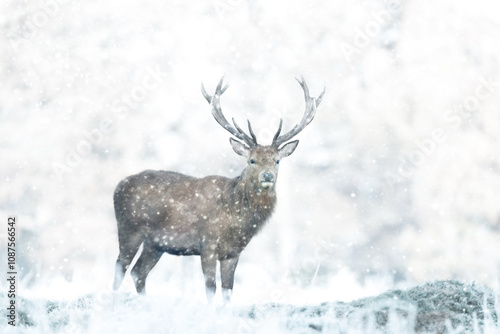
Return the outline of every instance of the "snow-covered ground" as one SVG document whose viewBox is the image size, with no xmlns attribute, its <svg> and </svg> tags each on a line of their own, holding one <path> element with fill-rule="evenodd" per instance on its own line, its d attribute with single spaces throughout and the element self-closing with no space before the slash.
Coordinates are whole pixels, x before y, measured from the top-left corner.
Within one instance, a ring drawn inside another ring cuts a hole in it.
<svg viewBox="0 0 500 334">
<path fill-rule="evenodd" d="M 281 305 L 318 305 L 323 302 L 349 302 L 397 288 L 406 288 L 437 280 L 475 281 L 500 292 L 500 207 L 497 194 L 500 187 L 500 46 L 498 42 L 500 2 L 496 0 L 466 0 L 276 1 L 213 0 L 205 1 L 109 1 L 53 0 L 39 2 L 1 1 L 0 7 L 0 222 L 12 214 L 18 215 L 18 241 L 19 292 L 27 300 L 75 300 L 89 294 L 93 300 L 110 288 L 118 249 L 111 194 L 122 178 L 145 169 L 173 170 L 196 176 L 215 174 L 237 176 L 244 167 L 244 160 L 233 153 L 226 132 L 215 122 L 199 89 L 202 81 L 211 92 L 222 75 L 232 84 L 222 99 L 223 111 L 241 123 L 250 118 L 260 142 L 269 143 L 281 117 L 286 131 L 300 120 L 304 105 L 302 92 L 294 77 L 304 75 L 314 96 L 326 86 L 326 94 L 313 122 L 298 137 L 300 143 L 295 153 L 281 164 L 278 185 L 278 206 L 272 219 L 242 254 L 236 273 L 234 307 L 247 307 L 275 302 Z M 233 326 L 236 316 L 196 306 L 205 301 L 199 259 L 165 256 L 149 277 L 147 299 L 134 299 L 123 305 L 125 312 L 92 314 L 89 326 L 106 328 L 104 317 L 123 317 L 127 330 L 138 326 L 130 315 L 136 304 L 147 310 L 138 314 L 154 324 L 191 323 L 195 317 L 185 315 L 175 305 L 186 302 L 207 319 L 227 319 L 195 323 L 193 330 L 213 326 Z M 6 272 L 6 228 L 0 227 L 0 273 Z M 134 292 L 129 276 L 120 293 Z M 162 307 L 178 315 L 177 320 L 163 317 Z M 270 319 L 269 331 L 276 326 L 283 332 L 283 325 Z M 36 333 L 44 331 L 35 326 L 25 330 Z M 8 286 L 2 277 L 0 288 Z M 88 315 L 74 311 L 75 317 Z"/>
<path fill-rule="evenodd" d="M 20 298 L 18 327 L 0 326 L 3 333 L 110 333 L 264 333 L 371 333 L 498 333 L 497 317 L 500 310 L 497 294 L 483 286 L 452 281 L 436 281 L 404 290 L 392 290 L 380 295 L 349 302 L 329 302 L 313 305 L 296 305 L 271 302 L 249 305 L 235 305 L 223 307 L 210 306 L 199 302 L 163 296 L 141 296 L 103 291 L 74 298 L 55 299 L 35 298 Z"/>
</svg>

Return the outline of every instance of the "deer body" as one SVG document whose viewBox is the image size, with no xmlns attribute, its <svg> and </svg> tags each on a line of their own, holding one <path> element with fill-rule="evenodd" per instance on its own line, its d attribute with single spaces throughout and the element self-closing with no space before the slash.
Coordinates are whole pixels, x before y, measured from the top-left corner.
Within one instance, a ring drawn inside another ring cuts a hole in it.
<svg viewBox="0 0 500 334">
<path fill-rule="evenodd" d="M 126 271 L 142 244 L 143 250 L 131 272 L 138 293 L 145 293 L 145 283 L 148 275 L 164 252 L 175 255 L 200 255 L 205 282 L 207 297 L 210 302 L 216 290 L 216 263 L 220 262 L 222 289 L 224 301 L 229 303 L 233 287 L 234 275 L 240 254 L 250 241 L 260 230 L 273 213 L 277 201 L 275 189 L 280 159 L 289 156 L 295 149 L 299 141 L 292 141 L 280 147 L 282 143 L 299 132 L 311 121 L 314 114 L 308 119 L 304 116 L 303 121 L 288 133 L 280 137 L 281 124 L 271 146 L 258 145 L 249 122 L 250 138 L 237 125 L 233 127 L 226 121 L 220 109 L 219 98 L 227 87 L 222 88 L 222 79 L 213 97 L 208 95 L 203 88 L 203 93 L 212 106 L 212 112 L 217 121 L 227 130 L 243 142 L 231 138 L 230 142 L 235 152 L 247 159 L 247 168 L 237 177 L 232 179 L 221 176 L 209 176 L 202 178 L 197 178 L 170 171 L 146 171 L 126 178 L 117 185 L 114 195 L 115 214 L 117 219 L 120 251 L 116 265 L 114 289 L 118 289 Z M 306 115 L 308 92 L 304 80 L 302 84 L 306 97 Z M 321 100 L 322 94 L 317 100 L 312 98 L 314 110 Z"/>
</svg>

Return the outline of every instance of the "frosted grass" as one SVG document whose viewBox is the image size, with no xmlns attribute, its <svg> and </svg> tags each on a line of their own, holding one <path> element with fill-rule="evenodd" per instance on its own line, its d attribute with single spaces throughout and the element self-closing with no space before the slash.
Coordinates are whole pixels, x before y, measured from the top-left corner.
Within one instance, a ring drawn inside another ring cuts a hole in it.
<svg viewBox="0 0 500 334">
<path fill-rule="evenodd" d="M 327 302 L 316 305 L 303 306 L 279 304 L 236 305 L 232 307 L 211 306 L 198 302 L 191 302 L 181 299 L 170 299 L 163 296 L 139 296 L 130 293 L 105 291 L 67 300 L 50 300 L 42 298 L 19 298 L 19 324 L 15 329 L 3 323 L 0 327 L 2 333 L 65 333 L 69 334 L 84 333 L 269 333 L 455 333 L 498 333 L 497 315 L 499 311 L 498 294 L 485 286 L 454 281 L 435 281 L 404 290 L 391 290 L 377 296 L 364 298 L 350 302 Z M 5 305 L 6 296 L 2 294 L 1 301 Z"/>
</svg>

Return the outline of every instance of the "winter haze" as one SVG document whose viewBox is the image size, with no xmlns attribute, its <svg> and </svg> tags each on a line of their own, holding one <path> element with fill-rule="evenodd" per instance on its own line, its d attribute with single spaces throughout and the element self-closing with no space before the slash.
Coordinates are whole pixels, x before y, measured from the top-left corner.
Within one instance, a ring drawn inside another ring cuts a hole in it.
<svg viewBox="0 0 500 334">
<path fill-rule="evenodd" d="M 326 86 L 326 94 L 312 123 L 296 137 L 301 141 L 295 153 L 281 164 L 278 185 L 278 206 L 273 217 L 242 254 L 236 273 L 233 301 L 238 305 L 272 301 L 305 304 L 353 299 L 382 292 L 399 284 L 419 284 L 438 279 L 472 280 L 498 290 L 500 263 L 500 204 L 497 193 L 500 188 L 500 44 L 498 40 L 500 3 L 495 0 L 463 1 L 449 0 L 437 1 L 267 1 L 221 0 L 199 1 L 97 1 L 57 0 L 34 2 L 8 0 L 0 3 L 0 130 L 1 174 L 0 220 L 14 213 L 19 219 L 18 263 L 20 268 L 19 292 L 36 297 L 76 296 L 110 289 L 118 247 L 112 199 L 114 188 L 122 178 L 146 169 L 171 170 L 199 177 L 209 175 L 237 176 L 245 166 L 245 160 L 233 153 L 228 140 L 230 135 L 216 123 L 199 89 L 202 82 L 210 93 L 223 75 L 231 85 L 221 99 L 224 114 L 242 124 L 249 118 L 261 143 L 269 144 L 281 118 L 286 132 L 301 120 L 304 108 L 303 92 L 294 77 L 304 76 L 314 97 Z M 148 278 L 148 294 L 160 297 L 205 302 L 204 285 L 198 257 L 164 256 Z M 121 289 L 133 293 L 133 283 L 128 274 Z M 2 226 L 2 245 L 6 234 Z M 6 258 L 4 245 L 0 255 Z"/>
</svg>

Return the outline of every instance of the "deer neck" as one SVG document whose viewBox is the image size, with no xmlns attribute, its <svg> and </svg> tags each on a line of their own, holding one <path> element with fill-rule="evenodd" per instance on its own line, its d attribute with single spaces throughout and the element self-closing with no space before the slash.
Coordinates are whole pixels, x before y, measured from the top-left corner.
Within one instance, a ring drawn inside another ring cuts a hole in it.
<svg viewBox="0 0 500 334">
<path fill-rule="evenodd" d="M 238 223 L 241 223 L 243 229 L 258 232 L 272 214 L 276 205 L 276 193 L 274 188 L 267 189 L 263 189 L 258 185 L 253 183 L 244 171 L 240 176 L 232 180 L 232 198 Z"/>
</svg>

